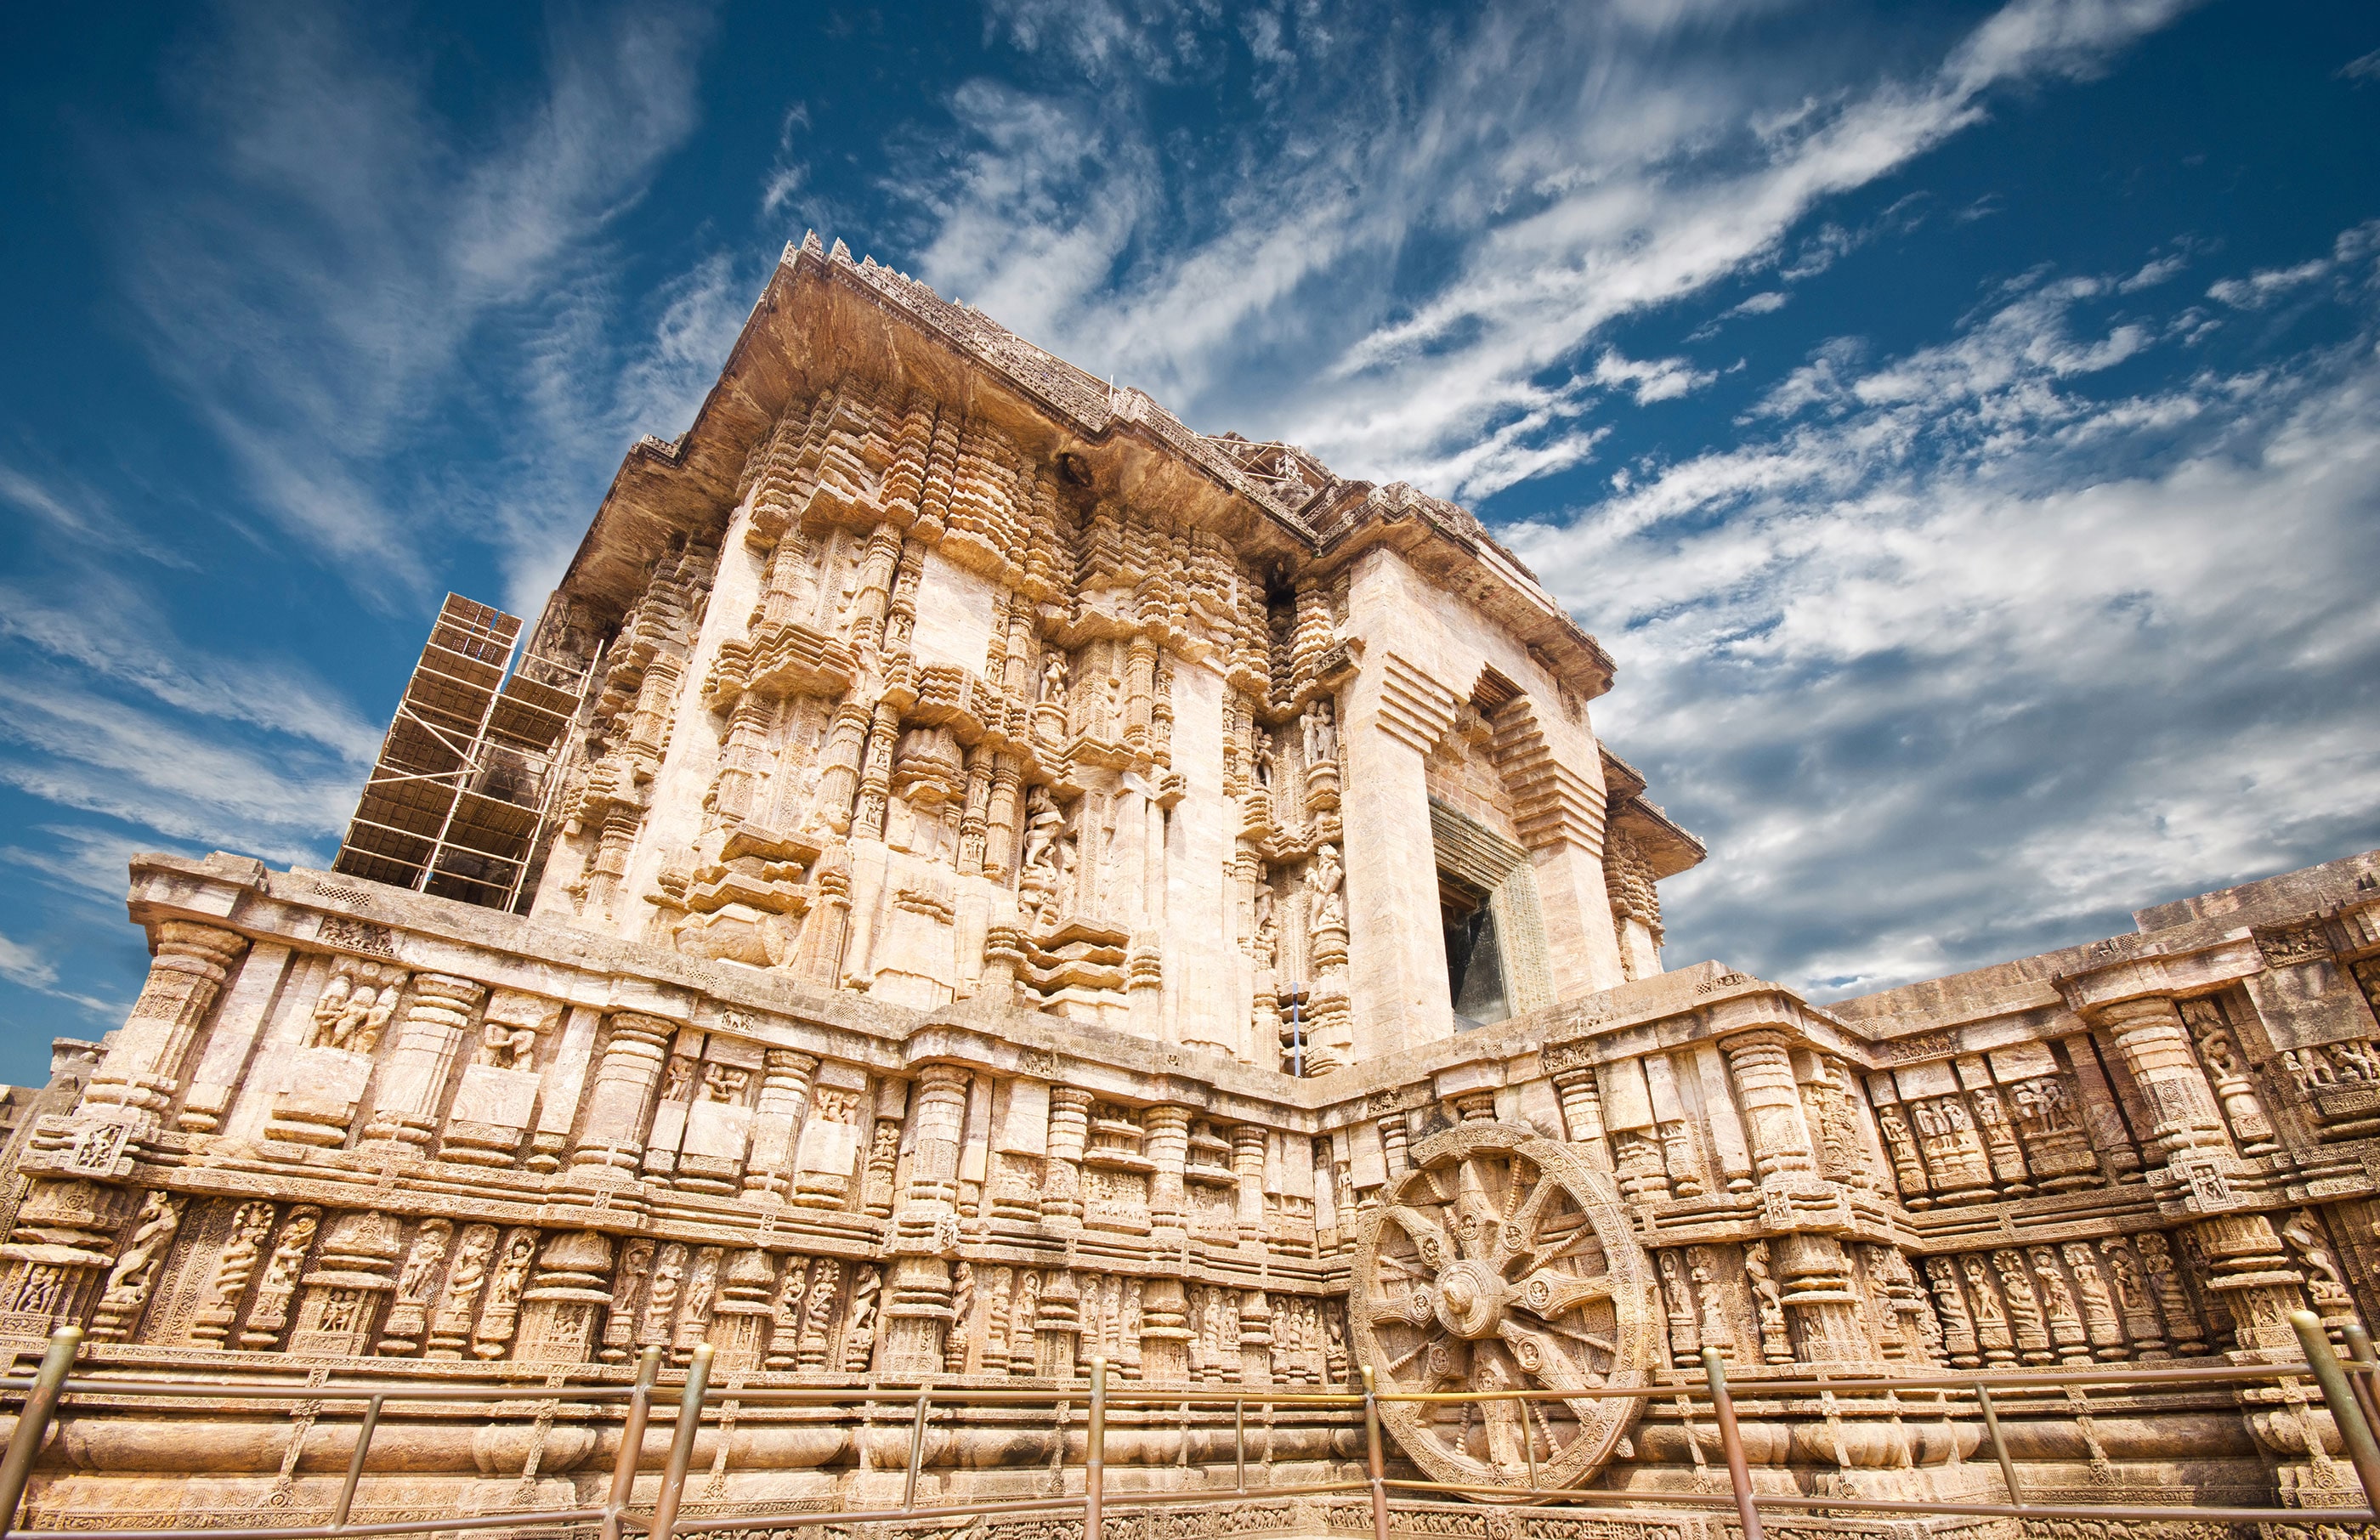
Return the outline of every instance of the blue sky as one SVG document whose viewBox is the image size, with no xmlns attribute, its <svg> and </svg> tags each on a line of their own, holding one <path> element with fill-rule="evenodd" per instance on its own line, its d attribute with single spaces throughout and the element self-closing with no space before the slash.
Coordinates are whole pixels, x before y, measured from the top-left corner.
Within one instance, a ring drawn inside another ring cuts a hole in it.
<svg viewBox="0 0 2380 1540">
<path fill-rule="evenodd" d="M 1533 7 L 998 0 L 983 8 L 128 6 L 16 15 L 0 104 L 0 273 L 15 301 L 0 351 L 0 1076 L 39 1077 L 48 1037 L 115 1025 L 146 961 L 121 902 L 132 851 L 236 849 L 278 863 L 327 861 L 428 620 L 447 588 L 533 612 L 631 441 L 684 429 L 783 243 L 816 225 L 1213 430 L 1298 441 L 1344 475 L 1407 479 L 1477 508 L 1620 661 L 1597 724 L 1713 856 L 1666 890 L 1672 963 L 1714 955 L 1828 999 L 2127 928 L 2130 907 L 2380 844 L 2380 7 L 2101 0 L 1888 6 L 1637 0 Z"/>
</svg>

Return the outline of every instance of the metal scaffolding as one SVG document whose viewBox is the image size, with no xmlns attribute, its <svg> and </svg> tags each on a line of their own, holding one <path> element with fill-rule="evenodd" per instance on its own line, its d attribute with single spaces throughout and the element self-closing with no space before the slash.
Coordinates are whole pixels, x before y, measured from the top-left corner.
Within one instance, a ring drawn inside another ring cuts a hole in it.
<svg viewBox="0 0 2380 1540">
<path fill-rule="evenodd" d="M 406 688 L 335 861 L 338 872 L 496 908 L 516 909 L 562 782 L 561 758 L 596 665 L 525 654 L 514 664 L 523 623 L 519 618 L 450 592 Z"/>
</svg>

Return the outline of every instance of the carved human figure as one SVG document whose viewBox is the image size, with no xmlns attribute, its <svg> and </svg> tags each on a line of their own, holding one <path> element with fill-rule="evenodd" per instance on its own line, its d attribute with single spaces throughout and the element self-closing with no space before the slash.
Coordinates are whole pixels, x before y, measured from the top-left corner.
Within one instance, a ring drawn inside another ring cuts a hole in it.
<svg viewBox="0 0 2380 1540">
<path fill-rule="evenodd" d="M 103 1291 L 99 1316 L 92 1330 L 95 1337 L 119 1337 L 128 1334 L 148 1297 L 159 1265 L 178 1230 L 185 1198 L 159 1189 L 147 1194 L 131 1238 L 115 1262 Z"/>
<path fill-rule="evenodd" d="M 1068 665 L 1065 654 L 1052 648 L 1045 655 L 1039 682 L 1038 701 L 1063 707 L 1067 700 L 1068 680 Z"/>
<path fill-rule="evenodd" d="M 971 1263 L 960 1261 L 953 1271 L 951 1324 L 945 1345 L 945 1373 L 964 1374 L 974 1325 L 972 1318 L 976 1291 L 976 1272 Z"/>
<path fill-rule="evenodd" d="M 2204 1352 L 2206 1345 L 2201 1323 L 2182 1287 L 2167 1237 L 2160 1231 L 2143 1231 L 2133 1237 L 2145 1275 L 2168 1329 L 2168 1335 L 2174 1353 L 2186 1356 Z"/>
<path fill-rule="evenodd" d="M 1344 873 L 1335 845 L 1326 843 L 1318 849 L 1307 871 L 1307 881 L 1311 896 L 1312 928 L 1317 932 L 1345 928 L 1346 919 L 1342 889 Z"/>
<path fill-rule="evenodd" d="M 1688 1251 L 1689 1276 L 1700 1303 L 1699 1331 L 1705 1346 L 1730 1348 L 1733 1345 L 1732 1331 L 1728 1323 L 1717 1281 L 1718 1266 L 1716 1255 L 1710 1247 L 1694 1247 Z"/>
<path fill-rule="evenodd" d="M 872 1356 L 881 1281 L 880 1270 L 871 1267 L 861 1270 L 855 1281 L 844 1343 L 844 1371 L 852 1374 L 865 1373 Z"/>
<path fill-rule="evenodd" d="M 266 1265 L 240 1339 L 243 1346 L 258 1350 L 273 1346 L 287 1320 L 288 1304 L 296 1291 L 299 1269 L 311 1248 L 320 1222 L 322 1210 L 309 1206 L 293 1210 Z"/>
<path fill-rule="evenodd" d="M 1260 883 L 1257 888 L 1255 899 L 1254 956 L 1257 969 L 1265 970 L 1274 966 L 1278 956 L 1279 928 L 1275 898 L 1270 887 Z"/>
<path fill-rule="evenodd" d="M 1054 879 L 1056 873 L 1055 844 L 1063 825 L 1063 817 L 1047 787 L 1037 784 L 1032 788 L 1027 799 L 1027 819 L 1021 870 L 1028 874 L 1042 872 Z"/>
<path fill-rule="evenodd" d="M 1303 719 L 1305 761 L 1308 768 L 1336 761 L 1338 736 L 1330 697 L 1318 695 L 1309 705 Z"/>
<path fill-rule="evenodd" d="M 690 1099 L 697 1061 L 684 1055 L 674 1055 L 668 1062 L 661 1099 L 665 1102 L 685 1102 Z"/>
<path fill-rule="evenodd" d="M 335 973 L 321 992 L 311 1013 L 314 1025 L 308 1038 L 308 1047 L 336 1046 L 333 1040 L 337 1024 L 344 1013 L 355 983 L 344 969 Z"/>
<path fill-rule="evenodd" d="M 2114 1298 L 2099 1267 L 2097 1257 L 2087 1242 L 2067 1242 L 2060 1249 L 2083 1314 L 2087 1333 L 2095 1355 L 2106 1361 L 2123 1356 L 2124 1334 Z"/>
<path fill-rule="evenodd" d="M 1950 1258 L 1938 1256 L 1926 1259 L 1925 1267 L 1945 1353 L 1955 1367 L 1974 1367 L 1980 1363 L 1980 1351 L 1973 1321 L 1959 1287 L 1955 1264 Z"/>
<path fill-rule="evenodd" d="M 1970 1255 L 1960 1259 L 1960 1267 L 1966 1279 L 1973 1304 L 1973 1320 L 1978 1340 L 1985 1363 L 1998 1364 L 2016 1362 L 2015 1344 L 2009 1316 L 1991 1279 L 1990 1271 L 1982 1256 Z"/>
<path fill-rule="evenodd" d="M 654 1268 L 641 1328 L 638 1337 L 639 1346 L 666 1345 L 670 1340 L 671 1327 L 684 1285 L 688 1256 L 687 1247 L 674 1242 L 662 1249 Z"/>
<path fill-rule="evenodd" d="M 749 1071 L 741 1067 L 714 1063 L 706 1070 L 703 1089 L 703 1099 L 710 1102 L 732 1104 L 740 1104 L 749 1082 Z"/>
<path fill-rule="evenodd" d="M 533 1026 L 520 1025 L 491 1020 L 482 1026 L 480 1044 L 474 1061 L 484 1066 L 502 1069 L 526 1069 L 533 1062 L 537 1032 Z"/>
</svg>

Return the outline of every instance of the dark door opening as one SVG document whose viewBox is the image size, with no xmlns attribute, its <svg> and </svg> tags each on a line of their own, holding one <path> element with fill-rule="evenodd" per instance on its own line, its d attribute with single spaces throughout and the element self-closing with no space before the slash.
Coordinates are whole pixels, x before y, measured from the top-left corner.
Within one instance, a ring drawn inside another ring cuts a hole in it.
<svg viewBox="0 0 2380 1540">
<path fill-rule="evenodd" d="M 1439 885 L 1450 988 L 1458 1031 L 1475 1028 L 1508 1019 L 1510 1013 L 1494 916 L 1486 894 L 1469 884 L 1441 873 Z"/>
</svg>

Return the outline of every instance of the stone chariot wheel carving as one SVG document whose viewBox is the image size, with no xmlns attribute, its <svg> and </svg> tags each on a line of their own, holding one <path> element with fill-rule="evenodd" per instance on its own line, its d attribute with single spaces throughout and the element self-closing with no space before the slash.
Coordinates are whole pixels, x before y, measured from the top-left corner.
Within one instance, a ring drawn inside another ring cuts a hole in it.
<svg viewBox="0 0 2380 1540">
<path fill-rule="evenodd" d="M 1414 1146 L 1412 1170 L 1390 1186 L 1358 1232 L 1349 1321 L 1360 1360 L 1372 1367 L 1381 1392 L 1640 1387 L 1666 1356 L 1656 1279 L 1611 1181 L 1567 1146 L 1514 1122 L 1474 1122 L 1443 1132 Z M 1609 1462 L 1640 1407 L 1639 1400 L 1579 1398 L 1517 1402 L 1427 1403 L 1382 1401 L 1379 1416 L 1409 1457 L 1434 1480 L 1465 1485 L 1526 1487 L 1560 1488 L 1583 1484 Z"/>
</svg>

